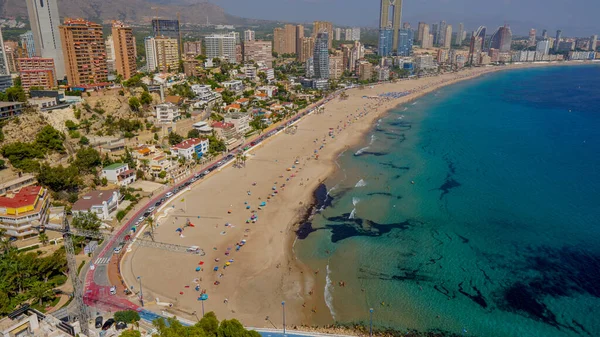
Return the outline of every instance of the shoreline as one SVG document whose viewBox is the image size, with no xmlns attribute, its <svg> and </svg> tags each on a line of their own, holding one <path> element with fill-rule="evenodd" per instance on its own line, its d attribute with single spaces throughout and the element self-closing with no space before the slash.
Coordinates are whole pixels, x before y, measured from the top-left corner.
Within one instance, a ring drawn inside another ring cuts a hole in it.
<svg viewBox="0 0 600 337">
<path fill-rule="evenodd" d="M 264 142 L 249 155 L 248 168 L 234 169 L 229 167 L 185 193 L 184 199 L 198 200 L 198 208 L 205 208 L 211 217 L 222 219 L 217 221 L 198 215 L 197 221 L 202 228 L 202 235 L 193 232 L 182 238 L 167 235 L 173 228 L 181 225 L 183 219 L 172 219 L 176 214 L 166 216 L 174 226 L 165 221 L 157 230 L 157 241 L 202 246 L 207 252 L 206 261 L 219 258 L 221 252 L 232 245 L 223 232 L 236 232 L 218 224 L 227 221 L 242 227 L 244 207 L 235 206 L 252 197 L 243 195 L 246 188 L 253 193 L 261 193 L 249 185 L 254 180 L 266 191 L 273 181 L 289 185 L 270 201 L 268 207 L 256 214 L 268 219 L 267 225 L 260 222 L 247 227 L 248 232 L 238 233 L 238 237 L 248 238 L 248 243 L 235 258 L 227 276 L 216 276 L 207 270 L 201 273 L 185 272 L 177 267 L 181 264 L 198 264 L 197 257 L 178 257 L 166 253 L 161 256 L 152 256 L 152 251 L 140 249 L 125 257 L 123 271 L 128 284 L 135 284 L 135 274 L 144 274 L 144 294 L 146 298 L 160 297 L 161 302 L 169 301 L 175 304 L 178 312 L 186 313 L 189 317 L 200 304 L 186 297 L 189 289 L 178 292 L 172 289 L 181 289 L 182 279 L 192 279 L 196 274 L 211 281 L 200 283 L 215 300 L 206 311 L 215 311 L 220 319 L 237 318 L 245 324 L 259 327 L 280 328 L 281 301 L 286 300 L 285 307 L 293 307 L 286 316 L 288 324 L 310 326 L 331 323 L 331 318 L 326 307 L 319 277 L 297 257 L 294 251 L 297 235 L 296 231 L 310 211 L 315 199 L 315 190 L 337 169 L 336 160 L 342 152 L 364 141 L 364 137 L 380 117 L 393 109 L 446 86 L 498 71 L 552 66 L 587 65 L 592 63 L 531 64 L 473 69 L 432 77 L 351 89 L 347 91 L 350 97 L 343 101 L 336 97 L 324 105 L 326 112 L 307 115 L 299 123 L 299 135 L 279 135 Z M 371 110 L 359 119 L 348 119 L 348 125 L 335 134 L 335 139 L 324 137 L 324 150 L 319 149 L 318 161 L 312 155 L 311 140 L 327 134 L 328 127 L 356 112 L 362 107 Z M 410 90 L 411 94 L 395 99 L 366 100 L 362 96 L 373 96 L 385 92 Z M 296 157 L 301 161 L 292 180 L 286 171 Z M 164 265 L 164 271 L 139 267 L 144 266 Z M 196 210 L 188 210 L 186 203 L 181 218 Z M 150 302 L 149 308 L 160 310 L 166 309 Z M 171 200 L 175 209 L 183 204 L 178 200 Z M 212 280 L 224 281 L 217 285 L 211 285 Z M 226 193 L 216 192 L 230 186 Z M 232 216 L 224 214 L 233 207 Z M 226 284 L 228 278 L 235 282 Z"/>
</svg>

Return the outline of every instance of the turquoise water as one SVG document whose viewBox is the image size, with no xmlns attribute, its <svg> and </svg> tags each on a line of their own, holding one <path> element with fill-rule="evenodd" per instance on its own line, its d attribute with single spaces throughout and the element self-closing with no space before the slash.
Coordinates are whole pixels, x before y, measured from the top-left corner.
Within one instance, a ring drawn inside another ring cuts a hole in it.
<svg viewBox="0 0 600 337">
<path fill-rule="evenodd" d="M 324 183 L 334 201 L 311 220 L 313 231 L 295 245 L 299 258 L 320 273 L 328 284 L 323 291 L 334 320 L 341 322 L 367 321 L 372 307 L 375 325 L 403 330 L 434 331 L 469 336 L 600 336 L 600 328 L 600 175 L 600 66 L 582 66 L 507 71 L 451 86 L 396 109 L 383 117 L 361 145 L 342 154 L 339 159 L 340 170 Z"/>
</svg>

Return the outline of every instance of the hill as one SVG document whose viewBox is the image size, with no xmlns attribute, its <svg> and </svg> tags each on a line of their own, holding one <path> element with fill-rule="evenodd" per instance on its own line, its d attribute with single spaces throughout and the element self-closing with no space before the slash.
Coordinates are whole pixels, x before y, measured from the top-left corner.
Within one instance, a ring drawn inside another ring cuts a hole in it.
<svg viewBox="0 0 600 337">
<path fill-rule="evenodd" d="M 116 19 L 132 23 L 149 23 L 151 19 L 157 16 L 161 18 L 177 18 L 177 13 L 181 13 L 181 23 L 200 24 L 205 23 L 207 16 L 211 24 L 243 24 L 259 22 L 237 17 L 227 14 L 220 6 L 201 0 L 81 0 L 57 0 L 61 17 L 81 17 L 92 21 L 108 23 L 112 20 Z M 27 18 L 27 8 L 24 0 L 0 0 L 0 17 L 18 17 Z"/>
</svg>

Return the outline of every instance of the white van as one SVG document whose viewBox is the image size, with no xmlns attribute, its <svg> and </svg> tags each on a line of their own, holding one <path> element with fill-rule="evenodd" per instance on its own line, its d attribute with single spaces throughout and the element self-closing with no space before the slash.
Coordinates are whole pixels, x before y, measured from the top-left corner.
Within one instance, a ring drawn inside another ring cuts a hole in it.
<svg viewBox="0 0 600 337">
<path fill-rule="evenodd" d="M 116 286 L 111 286 L 110 289 L 110 294 L 112 295 L 116 295 Z"/>
<path fill-rule="evenodd" d="M 167 197 L 165 198 L 169 198 L 173 196 L 173 193 L 171 192 L 167 192 L 165 196 Z"/>
</svg>

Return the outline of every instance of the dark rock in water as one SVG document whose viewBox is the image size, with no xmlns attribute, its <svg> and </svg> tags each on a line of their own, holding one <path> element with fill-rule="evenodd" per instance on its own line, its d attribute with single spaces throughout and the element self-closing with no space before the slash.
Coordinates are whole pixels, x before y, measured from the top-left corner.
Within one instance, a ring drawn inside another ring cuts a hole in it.
<svg viewBox="0 0 600 337">
<path fill-rule="evenodd" d="M 476 296 L 466 292 L 463 288 L 463 283 L 465 282 L 461 282 L 458 286 L 459 288 L 459 292 L 467 297 L 479 305 L 483 308 L 487 308 L 489 306 L 488 305 L 480 290 L 476 287 L 471 285 L 472 289 L 476 292 Z"/>
<path fill-rule="evenodd" d="M 335 224 L 330 224 L 326 225 L 326 228 L 331 230 L 332 234 L 331 239 L 333 243 L 355 236 L 363 236 L 374 237 L 383 235 L 388 233 L 394 229 L 399 229 L 403 230 L 408 228 L 411 224 L 407 221 L 399 223 L 385 224 L 381 224 L 368 220 L 364 220 L 359 218 L 349 219 L 349 213 L 345 213 L 340 216 L 330 217 L 326 220 L 333 222 L 338 222 Z M 362 224 L 366 225 L 364 228 Z"/>
<path fill-rule="evenodd" d="M 317 210 L 322 209 L 324 209 L 332 205 L 333 199 L 328 193 L 328 192 L 327 188 L 325 184 L 321 184 L 314 190 L 313 195 L 315 202 L 315 207 Z"/>
<path fill-rule="evenodd" d="M 313 202 L 312 206 L 308 207 L 305 214 L 300 222 L 300 225 L 296 232 L 297 237 L 302 240 L 307 238 L 311 233 L 317 231 L 317 229 L 313 229 L 310 221 L 315 213 L 328 207 L 332 205 L 333 199 L 328 193 L 327 188 L 325 184 L 320 184 L 313 193 Z"/>
<path fill-rule="evenodd" d="M 400 196 L 395 196 L 391 193 L 387 192 L 373 192 L 366 195 L 370 196 L 374 196 L 379 195 L 384 196 L 393 197 L 399 200 L 403 198 Z"/>
<path fill-rule="evenodd" d="M 382 162 L 380 165 L 385 166 L 391 167 L 392 169 L 403 170 L 408 170 L 411 169 L 407 166 L 401 166 L 395 165 L 395 164 L 391 162 L 387 163 Z"/>
<path fill-rule="evenodd" d="M 461 186 L 461 184 L 449 176 L 448 176 L 444 184 L 438 188 L 438 190 L 442 190 L 442 194 L 440 195 L 440 199 L 442 199 L 445 195 L 449 193 L 451 189 Z"/>
<path fill-rule="evenodd" d="M 309 234 L 314 232 L 317 230 L 312 228 L 312 223 L 310 222 L 303 222 L 296 231 L 296 236 L 297 234 L 298 239 L 302 240 L 306 239 L 309 235 Z"/>
<path fill-rule="evenodd" d="M 385 152 L 365 151 L 360 155 L 367 155 L 380 156 L 384 156 L 389 154 Z"/>
<path fill-rule="evenodd" d="M 505 295 L 506 304 L 514 311 L 523 313 L 533 318 L 554 326 L 559 326 L 558 322 L 554 313 L 551 312 L 546 306 L 538 300 L 538 296 L 532 292 L 530 288 L 521 283 L 516 283 L 506 290 Z"/>
</svg>

